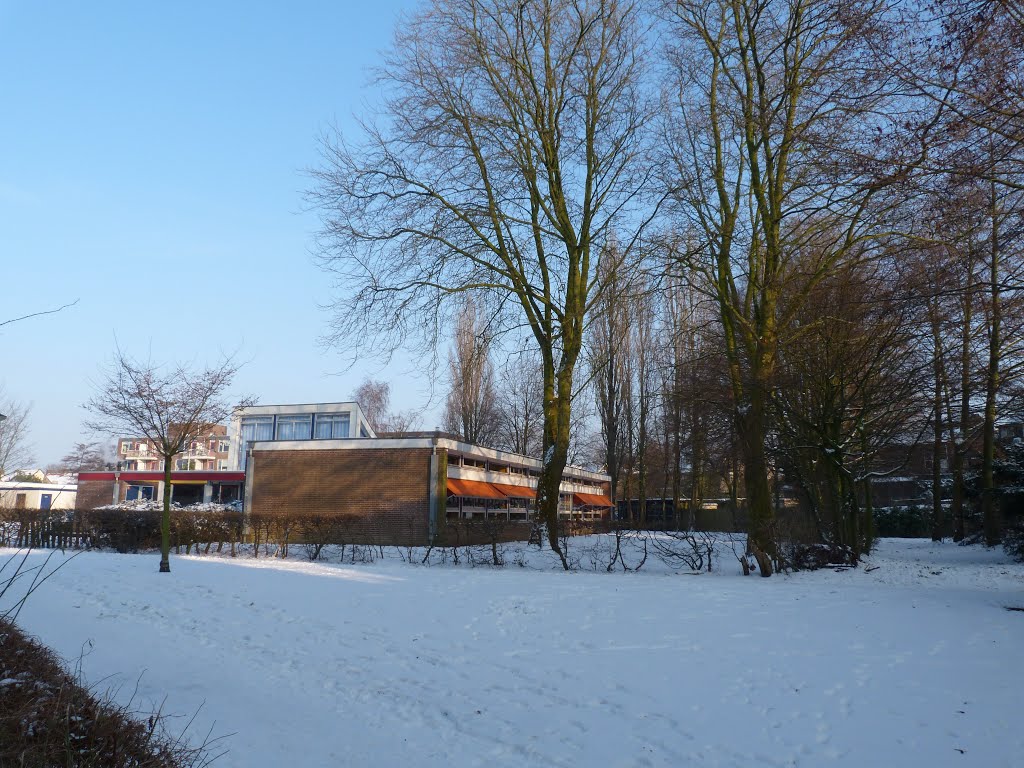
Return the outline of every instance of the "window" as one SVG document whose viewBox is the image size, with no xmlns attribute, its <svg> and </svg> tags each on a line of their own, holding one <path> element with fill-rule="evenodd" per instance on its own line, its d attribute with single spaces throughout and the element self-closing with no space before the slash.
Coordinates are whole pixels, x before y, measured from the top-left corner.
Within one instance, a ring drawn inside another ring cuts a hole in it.
<svg viewBox="0 0 1024 768">
<path fill-rule="evenodd" d="M 366 426 L 360 425 L 360 437 L 364 438 L 368 438 L 369 434 L 365 427 Z"/>
<path fill-rule="evenodd" d="M 217 452 L 222 453 L 229 453 L 229 441 L 221 440 L 218 445 Z"/>
<path fill-rule="evenodd" d="M 242 419 L 240 427 L 242 442 L 264 441 L 273 439 L 273 417 L 255 417 Z"/>
<path fill-rule="evenodd" d="M 318 414 L 316 418 L 315 431 L 315 439 L 336 439 L 349 437 L 350 416 L 346 413 L 342 414 Z"/>
<path fill-rule="evenodd" d="M 43 493 L 40 497 L 40 510 L 47 510 L 51 509 L 52 501 L 52 494 Z"/>
<path fill-rule="evenodd" d="M 153 486 L 147 485 L 129 485 L 126 492 L 126 501 L 141 500 L 152 500 L 154 495 L 154 490 Z"/>
<path fill-rule="evenodd" d="M 311 426 L 311 415 L 286 415 L 277 417 L 277 429 L 276 440 L 309 440 L 311 436 L 310 428 Z"/>
<path fill-rule="evenodd" d="M 246 465 L 248 449 L 251 442 L 273 440 L 274 419 L 270 416 L 256 417 L 243 418 L 240 423 L 240 449 L 239 464 L 243 469 Z"/>
</svg>

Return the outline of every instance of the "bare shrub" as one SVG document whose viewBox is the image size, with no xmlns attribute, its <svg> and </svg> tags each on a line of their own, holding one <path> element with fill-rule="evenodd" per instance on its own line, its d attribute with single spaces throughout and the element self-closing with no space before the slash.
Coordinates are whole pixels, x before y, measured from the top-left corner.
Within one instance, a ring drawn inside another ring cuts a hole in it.
<svg viewBox="0 0 1024 768">
<path fill-rule="evenodd" d="M 698 531 L 675 532 L 665 531 L 651 537 L 651 547 L 658 558 L 668 566 L 676 569 L 685 567 L 694 572 L 712 571 L 717 537 L 714 533 Z"/>
<path fill-rule="evenodd" d="M 303 519 L 302 528 L 304 539 L 303 547 L 309 560 L 316 561 L 320 559 L 324 547 L 336 541 L 336 527 L 334 519 L 329 516 L 320 514 L 313 514 Z M 342 553 L 342 560 L 344 556 L 344 547 Z"/>
<path fill-rule="evenodd" d="M 640 570 L 646 562 L 648 554 L 648 536 L 646 531 L 634 528 L 629 524 L 614 520 L 611 525 L 611 535 L 614 546 L 611 557 L 607 562 L 606 571 L 610 572 L 614 570 L 617 562 L 624 572 Z M 642 544 L 643 552 L 638 562 L 634 566 L 629 565 L 623 552 L 623 544 L 627 541 L 636 541 Z"/>
</svg>

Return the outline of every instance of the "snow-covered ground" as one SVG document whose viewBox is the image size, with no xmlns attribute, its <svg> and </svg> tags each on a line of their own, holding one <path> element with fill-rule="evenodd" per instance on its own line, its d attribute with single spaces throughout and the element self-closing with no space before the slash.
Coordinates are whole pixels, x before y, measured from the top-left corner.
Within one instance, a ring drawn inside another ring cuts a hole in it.
<svg viewBox="0 0 1024 768">
<path fill-rule="evenodd" d="M 999 552 L 912 540 L 884 540 L 862 569 L 744 578 L 729 553 L 713 574 L 674 574 L 651 559 L 640 573 L 557 572 L 543 555 L 505 553 L 533 567 L 478 568 L 407 565 L 395 554 L 371 564 L 347 565 L 203 557 L 172 557 L 172 575 L 158 575 L 156 555 L 81 554 L 32 597 L 18 622 L 73 662 L 80 656 L 87 680 L 123 684 L 122 699 L 135 689 L 168 711 L 187 715 L 202 706 L 193 730 L 228 735 L 222 766 L 858 766 L 1021 766 L 1024 747 L 1021 707 L 1024 702 L 1024 612 L 1005 609 L 1024 606 L 1024 567 L 1011 564 Z"/>
</svg>

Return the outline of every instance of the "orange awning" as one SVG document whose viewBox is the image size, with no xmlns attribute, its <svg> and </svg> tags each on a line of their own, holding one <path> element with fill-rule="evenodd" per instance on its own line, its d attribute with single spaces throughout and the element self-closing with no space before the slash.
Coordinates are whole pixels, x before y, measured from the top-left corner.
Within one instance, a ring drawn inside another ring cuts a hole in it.
<svg viewBox="0 0 1024 768">
<path fill-rule="evenodd" d="M 575 503 L 582 506 L 589 506 L 610 508 L 615 507 L 608 497 L 602 495 L 583 493 L 574 493 L 573 498 Z"/>
<path fill-rule="evenodd" d="M 447 481 L 448 493 L 458 496 L 478 498 L 498 499 L 502 500 L 507 497 L 490 483 L 453 478 L 448 477 Z"/>
<path fill-rule="evenodd" d="M 536 499 L 536 490 L 529 487 L 495 483 L 490 484 L 506 496 L 511 498 Z"/>
</svg>

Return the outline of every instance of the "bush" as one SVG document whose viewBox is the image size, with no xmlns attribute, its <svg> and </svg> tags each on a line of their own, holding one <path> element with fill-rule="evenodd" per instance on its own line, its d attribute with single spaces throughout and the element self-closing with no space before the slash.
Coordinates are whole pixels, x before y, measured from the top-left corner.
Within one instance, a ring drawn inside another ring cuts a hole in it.
<svg viewBox="0 0 1024 768">
<path fill-rule="evenodd" d="M 931 510 L 916 505 L 879 508 L 874 509 L 874 525 L 877 536 L 882 537 L 913 538 L 930 538 L 932 530 Z"/>
<path fill-rule="evenodd" d="M 1005 532 L 1003 543 L 1004 551 L 1018 562 L 1024 563 L 1024 528 L 1016 526 Z"/>
<path fill-rule="evenodd" d="M 837 566 L 857 566 L 857 560 L 851 547 L 843 545 L 819 543 L 815 544 L 793 544 L 787 547 L 785 553 L 786 566 L 795 571 L 805 571 Z"/>
</svg>

